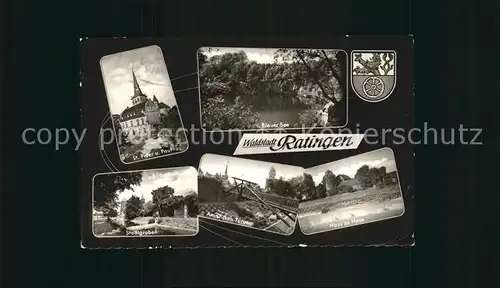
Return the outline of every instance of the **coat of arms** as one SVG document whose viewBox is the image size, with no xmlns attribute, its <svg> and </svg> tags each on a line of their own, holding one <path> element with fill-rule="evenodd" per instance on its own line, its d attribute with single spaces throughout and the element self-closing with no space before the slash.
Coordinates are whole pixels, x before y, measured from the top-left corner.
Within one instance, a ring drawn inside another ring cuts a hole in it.
<svg viewBox="0 0 500 288">
<path fill-rule="evenodd" d="M 378 102 L 383 100 L 390 96 L 395 87 L 396 81 L 396 51 L 391 51 L 378 50 L 376 51 L 352 51 L 351 56 L 351 84 L 355 93 L 362 99 L 368 102 Z"/>
</svg>

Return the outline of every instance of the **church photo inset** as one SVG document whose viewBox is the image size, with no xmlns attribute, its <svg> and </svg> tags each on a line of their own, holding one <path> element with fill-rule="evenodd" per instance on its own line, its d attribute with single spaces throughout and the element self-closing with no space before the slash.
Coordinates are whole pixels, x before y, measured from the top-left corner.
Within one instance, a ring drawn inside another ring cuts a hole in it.
<svg viewBox="0 0 500 288">
<path fill-rule="evenodd" d="M 150 46 L 105 56 L 101 59 L 100 64 L 115 134 L 120 158 L 123 163 L 128 164 L 180 153 L 188 150 L 188 143 L 166 66 L 161 49 L 157 46 Z"/>
<path fill-rule="evenodd" d="M 294 231 L 296 223 L 299 200 L 298 200 L 304 185 L 303 168 L 294 166 L 212 154 L 206 154 L 201 157 L 198 171 L 199 203 L 199 216 L 201 217 L 268 232 L 285 235 L 291 235 Z"/>
</svg>

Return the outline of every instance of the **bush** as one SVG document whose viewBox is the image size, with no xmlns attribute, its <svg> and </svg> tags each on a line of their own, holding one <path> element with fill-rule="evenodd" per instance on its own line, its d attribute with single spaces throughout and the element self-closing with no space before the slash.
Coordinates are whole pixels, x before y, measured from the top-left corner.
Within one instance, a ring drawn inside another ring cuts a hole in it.
<svg viewBox="0 0 500 288">
<path fill-rule="evenodd" d="M 155 219 L 153 218 L 148 220 L 148 224 L 154 224 L 155 223 Z"/>
<path fill-rule="evenodd" d="M 351 193 L 357 191 L 351 186 L 339 186 L 338 189 L 339 194 L 347 193 Z"/>
<path fill-rule="evenodd" d="M 240 207 L 235 203 L 228 203 L 228 208 L 234 211 L 239 217 L 243 218 L 247 217 L 251 219 L 255 219 L 255 215 L 253 215 L 253 213 L 245 209 Z"/>
<path fill-rule="evenodd" d="M 321 120 L 318 113 L 318 110 L 312 109 L 302 112 L 299 116 L 300 122 L 300 123 L 305 126 L 308 127 L 312 127 L 317 126 L 320 122 Z"/>
<path fill-rule="evenodd" d="M 254 228 L 258 228 L 265 227 L 269 226 L 266 219 L 262 218 L 257 220 L 256 220 L 253 225 Z"/>
<path fill-rule="evenodd" d="M 329 212 L 331 210 L 327 207 L 325 207 L 321 209 L 321 213 L 324 214 Z"/>
</svg>

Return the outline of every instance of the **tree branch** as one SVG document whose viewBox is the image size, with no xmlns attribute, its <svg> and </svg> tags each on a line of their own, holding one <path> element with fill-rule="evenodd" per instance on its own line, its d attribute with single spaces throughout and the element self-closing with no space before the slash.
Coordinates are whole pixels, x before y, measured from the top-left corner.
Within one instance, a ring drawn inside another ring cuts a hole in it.
<svg viewBox="0 0 500 288">
<path fill-rule="evenodd" d="M 300 51 L 301 50 L 296 50 L 297 54 L 297 55 L 304 65 L 313 79 L 319 87 L 322 93 L 323 97 L 327 99 L 335 104 L 339 103 L 338 102 L 334 97 L 329 97 L 329 95 L 328 95 L 319 81 L 316 77 L 315 73 L 314 72 L 309 66 L 302 55 Z"/>
<path fill-rule="evenodd" d="M 340 86 L 342 82 L 343 81 L 341 76 L 335 70 L 333 61 L 329 58 L 324 50 L 321 50 L 322 54 L 329 65 L 333 75 L 339 83 Z"/>
</svg>

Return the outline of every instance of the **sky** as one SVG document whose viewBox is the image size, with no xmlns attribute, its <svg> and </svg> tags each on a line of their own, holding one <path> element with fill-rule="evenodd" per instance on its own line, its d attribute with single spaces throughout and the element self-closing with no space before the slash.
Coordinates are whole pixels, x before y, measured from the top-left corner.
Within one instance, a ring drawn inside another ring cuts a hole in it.
<svg viewBox="0 0 500 288">
<path fill-rule="evenodd" d="M 119 201 L 128 200 L 131 196 L 144 197 L 145 201 L 147 202 L 152 200 L 152 190 L 168 185 L 175 190 L 175 195 L 184 195 L 190 191 L 198 192 L 197 179 L 197 170 L 193 167 L 183 167 L 181 168 L 174 168 L 150 170 L 143 171 L 142 182 L 140 186 L 132 186 L 133 190 L 126 190 L 120 193 L 119 194 Z"/>
<path fill-rule="evenodd" d="M 218 47 L 216 48 L 212 47 L 212 52 L 207 52 L 202 48 L 203 53 L 209 58 L 216 55 L 221 55 L 227 53 L 236 53 L 242 51 L 246 52 L 247 56 L 250 61 L 254 61 L 258 63 L 275 63 L 274 54 L 278 49 L 268 48 L 230 48 Z M 283 63 L 282 59 L 278 59 L 277 63 Z"/>
<path fill-rule="evenodd" d="M 240 178 L 249 181 L 257 183 L 264 188 L 266 180 L 269 174 L 270 168 L 274 167 L 276 171 L 276 179 L 281 177 L 288 179 L 298 176 L 302 176 L 304 171 L 302 167 L 293 166 L 253 160 L 212 154 L 205 154 L 200 161 L 199 168 L 205 173 L 215 174 L 218 173 L 223 175 L 225 170 L 226 162 L 228 165 L 228 176 Z"/>
<path fill-rule="evenodd" d="M 100 64 L 109 105 L 112 114 L 119 114 L 127 107 L 132 106 L 131 97 L 134 93 L 132 77 L 132 70 L 134 70 L 140 87 L 143 93 L 152 99 L 155 94 L 159 101 L 164 103 L 172 107 L 176 103 L 174 94 L 165 62 L 161 50 L 158 46 L 149 46 L 114 54 L 108 55 L 102 58 Z"/>
<path fill-rule="evenodd" d="M 371 168 L 378 168 L 385 165 L 387 173 L 396 171 L 396 165 L 394 155 L 391 149 L 387 148 L 383 148 L 378 150 L 377 150 L 354 156 L 314 167 L 306 169 L 305 172 L 311 175 L 316 185 L 320 184 L 325 172 L 328 170 L 332 171 L 334 175 L 343 174 L 353 178 L 360 167 L 367 164 Z"/>
</svg>

